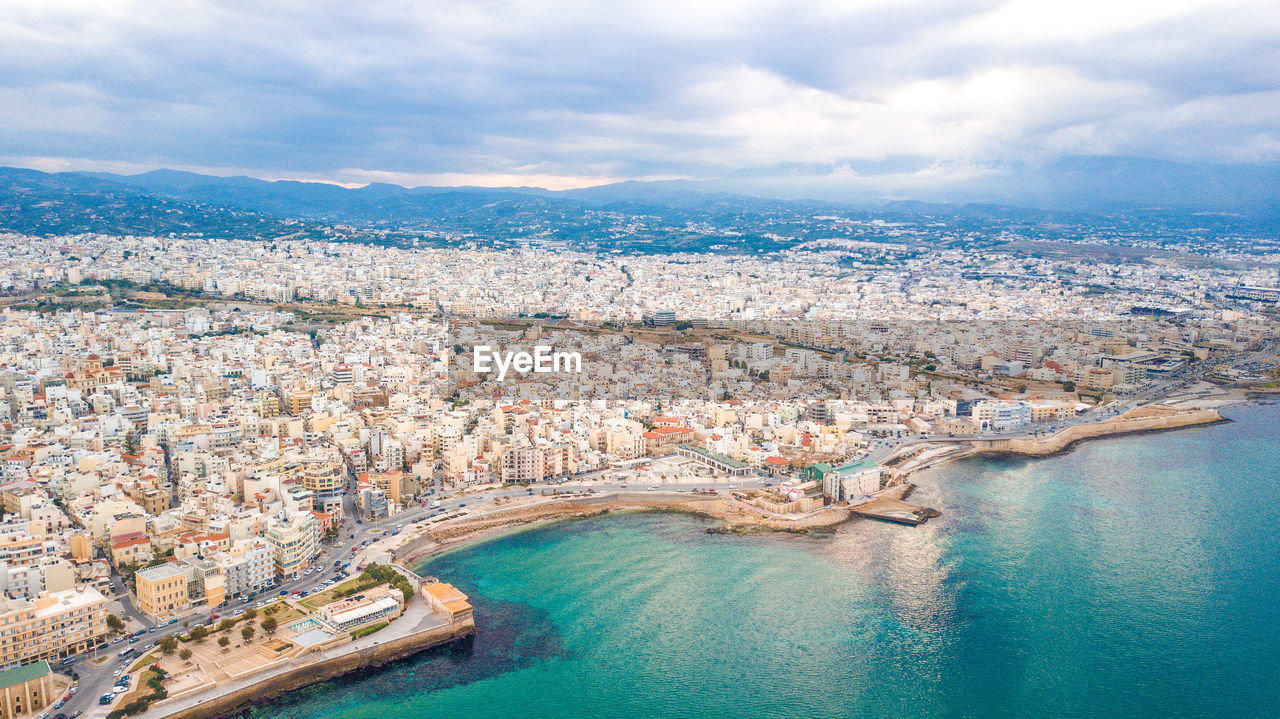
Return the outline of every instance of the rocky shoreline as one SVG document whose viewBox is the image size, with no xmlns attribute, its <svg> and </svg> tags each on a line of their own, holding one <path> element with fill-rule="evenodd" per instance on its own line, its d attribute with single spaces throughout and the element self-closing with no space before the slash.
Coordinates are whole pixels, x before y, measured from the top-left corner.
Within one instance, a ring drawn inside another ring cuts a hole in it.
<svg viewBox="0 0 1280 719">
<path fill-rule="evenodd" d="M 865 504 L 856 507 L 833 505 L 797 519 L 768 516 L 720 495 L 637 492 L 612 492 L 596 496 L 538 501 L 475 517 L 446 521 L 405 537 L 391 552 L 394 561 L 408 567 L 437 554 L 492 537 L 556 521 L 591 517 L 619 511 L 672 511 L 716 520 L 720 523 L 705 530 L 709 533 L 746 535 L 767 532 L 802 534 L 815 530 L 833 529 L 855 517 L 882 519 L 916 525 L 939 515 L 936 510 L 903 502 L 913 487 L 906 479 L 912 474 L 961 458 L 983 455 L 1007 455 L 1049 457 L 1068 452 L 1081 442 L 1119 436 L 1151 433 L 1229 421 L 1213 409 L 1181 409 L 1159 405 L 1136 409 L 1115 419 L 1091 425 L 1075 425 L 1049 436 L 967 440 L 955 443 L 966 448 L 925 457 L 923 462 L 906 464 L 894 473 L 893 485 Z"/>
</svg>

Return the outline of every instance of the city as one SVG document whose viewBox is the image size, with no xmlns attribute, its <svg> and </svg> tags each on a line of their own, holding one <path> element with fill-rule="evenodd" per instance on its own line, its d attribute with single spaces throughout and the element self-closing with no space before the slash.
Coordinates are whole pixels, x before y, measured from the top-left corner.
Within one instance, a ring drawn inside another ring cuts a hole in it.
<svg viewBox="0 0 1280 719">
<path fill-rule="evenodd" d="M 466 0 L 272 3 L 45 0 L 0 4 L 0 599 L 0 719 L 653 719 L 844 717 L 1272 717 L 1280 714 L 1280 537 L 1271 513 L 1280 496 L 1280 9 L 1264 0 L 888 2 Z"/>
</svg>

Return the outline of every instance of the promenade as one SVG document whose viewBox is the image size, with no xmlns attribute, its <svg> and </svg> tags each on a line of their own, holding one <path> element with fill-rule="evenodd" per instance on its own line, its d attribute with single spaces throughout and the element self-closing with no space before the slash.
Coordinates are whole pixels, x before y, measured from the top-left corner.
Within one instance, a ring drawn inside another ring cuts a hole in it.
<svg viewBox="0 0 1280 719">
<path fill-rule="evenodd" d="M 225 714 L 250 701 L 261 701 L 315 682 L 339 676 L 353 670 L 410 655 L 422 650 L 472 633 L 476 629 L 473 621 L 450 623 L 437 614 L 420 598 L 416 598 L 406 609 L 403 615 L 376 633 L 339 646 L 305 655 L 269 668 L 251 676 L 156 704 L 141 716 L 147 719 L 174 717 L 197 719 Z M 99 716 L 106 717 L 105 708 Z"/>
</svg>

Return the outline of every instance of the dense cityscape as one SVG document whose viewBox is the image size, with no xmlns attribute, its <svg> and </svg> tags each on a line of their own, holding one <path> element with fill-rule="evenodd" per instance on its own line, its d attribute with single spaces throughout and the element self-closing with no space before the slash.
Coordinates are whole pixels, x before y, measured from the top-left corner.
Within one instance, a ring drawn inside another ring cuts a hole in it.
<svg viewBox="0 0 1280 719">
<path fill-rule="evenodd" d="M 862 717 L 1271 717 L 1280 714 L 1280 539 L 1270 512 L 1280 499 L 1280 5 L 1259 0 L 1105 3 L 1005 0 L 964 3 L 609 2 L 185 2 L 172 9 L 126 0 L 8 3 L 0 17 L 0 540 L 0 719 L 652 719 Z"/>
<path fill-rule="evenodd" d="M 1218 385 L 1275 385 L 1277 366 L 1258 360 L 1275 342 L 1276 275 L 1261 265 L 1117 260 L 1016 256 L 1010 252 L 896 247 L 834 240 L 779 256 L 617 255 L 530 248 L 510 251 L 415 249 L 284 240 L 266 243 L 84 234 L 43 239 L 6 234 L 0 355 L 4 455 L 3 662 L 20 665 L 110 656 L 125 638 L 119 670 L 146 665 L 138 657 L 176 649 L 153 632 L 181 619 L 184 643 L 230 627 L 220 614 L 239 610 L 245 633 L 234 652 L 253 667 L 252 616 L 262 611 L 265 643 L 286 636 L 299 652 L 353 637 L 404 612 L 405 594 L 370 574 L 394 559 L 401 530 L 418 536 L 489 515 L 505 502 L 526 508 L 551 496 L 618 494 L 628 481 L 650 491 L 719 494 L 770 522 L 806 524 L 839 509 L 864 507 L 906 480 L 911 465 L 956 453 L 956 438 L 1039 436 L 1146 406 L 1204 408 L 1226 401 Z M 477 371 L 468 350 L 483 341 L 504 347 L 539 342 L 586 357 L 582 373 L 501 381 Z M 202 662 L 167 665 L 166 695 L 238 677 L 218 651 Z M 146 708 L 146 683 L 125 678 L 100 699 L 126 713 Z M 47 698 L 55 691 L 47 672 L 37 682 Z M 467 614 L 459 593 L 449 613 Z"/>
</svg>

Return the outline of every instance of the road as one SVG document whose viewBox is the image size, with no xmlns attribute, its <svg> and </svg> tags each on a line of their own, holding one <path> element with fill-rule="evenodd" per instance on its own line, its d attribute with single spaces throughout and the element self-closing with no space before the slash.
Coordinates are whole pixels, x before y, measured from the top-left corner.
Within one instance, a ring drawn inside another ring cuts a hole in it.
<svg viewBox="0 0 1280 719">
<path fill-rule="evenodd" d="M 603 477 L 626 470 L 607 469 L 585 473 L 557 483 L 541 483 L 479 491 L 467 489 L 429 494 L 422 503 L 393 516 L 374 520 L 360 517 L 354 499 L 354 477 L 350 482 L 343 501 L 346 518 L 340 526 L 338 537 L 324 545 L 311 574 L 283 583 L 252 599 L 232 600 L 212 613 L 224 617 L 270 601 L 283 592 L 308 593 L 332 575 L 333 564 L 348 562 L 360 548 L 414 522 L 466 507 L 478 509 L 492 507 L 496 498 L 545 495 L 560 490 L 594 489 L 598 495 L 621 489 L 646 492 L 653 483 L 639 480 L 633 471 L 628 479 L 606 482 Z M 1031 433 L 1056 431 L 1071 425 L 1091 423 L 1114 417 L 1135 406 L 1157 403 L 1208 375 L 1212 366 L 1202 361 L 1148 386 L 1130 399 L 1108 403 L 1064 420 L 1047 421 L 1005 431 L 941 438 L 916 437 L 876 440 L 870 445 L 867 458 L 880 464 L 899 453 L 935 442 L 1025 436 Z M 98 706 L 98 698 L 115 683 L 114 671 L 137 660 L 118 660 L 115 655 L 127 646 L 143 647 L 171 633 L 185 631 L 184 622 L 175 623 L 171 632 L 157 626 L 157 621 L 138 611 L 126 592 L 113 597 L 122 604 L 125 615 L 149 631 L 137 644 L 110 644 L 100 652 L 111 659 L 96 667 L 88 659 L 94 655 L 80 656 L 67 668 L 80 673 L 80 683 L 76 695 L 59 711 L 69 713 L 80 710 L 88 716 L 105 716 L 108 708 Z M 663 491 L 691 491 L 698 489 L 759 488 L 781 480 L 759 473 L 724 481 L 702 481 L 686 478 L 656 484 Z M 1275 352 L 1276 344 L 1254 353 L 1232 353 L 1212 363 L 1238 365 L 1259 361 Z M 208 614 L 200 613 L 187 618 L 186 623 L 208 621 Z M 117 575 L 112 578 L 119 589 L 125 582 Z M 439 507 L 427 507 L 433 500 L 439 502 Z M 437 478 L 432 483 L 437 489 L 441 485 Z"/>
</svg>

